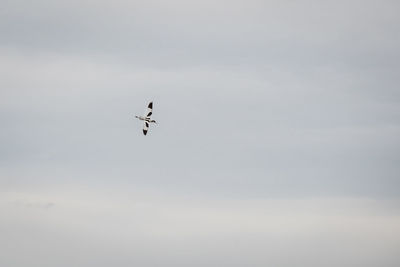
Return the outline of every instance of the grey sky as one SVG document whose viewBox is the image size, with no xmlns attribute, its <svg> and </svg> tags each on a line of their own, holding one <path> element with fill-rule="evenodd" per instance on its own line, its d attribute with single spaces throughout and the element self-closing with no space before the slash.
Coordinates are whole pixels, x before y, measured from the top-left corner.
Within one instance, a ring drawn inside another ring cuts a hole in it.
<svg viewBox="0 0 400 267">
<path fill-rule="evenodd" d="M 254 266 L 399 266 L 400 259 L 395 250 L 400 241 L 399 217 L 400 127 L 400 66 L 399 3 L 395 1 L 138 1 L 8 1 L 3 1 L 0 10 L 0 221 L 0 265 L 11 266 Z M 154 100 L 154 118 L 159 122 L 145 138 L 141 134 L 141 123 L 133 119 L 133 115 L 142 115 L 149 100 Z"/>
</svg>

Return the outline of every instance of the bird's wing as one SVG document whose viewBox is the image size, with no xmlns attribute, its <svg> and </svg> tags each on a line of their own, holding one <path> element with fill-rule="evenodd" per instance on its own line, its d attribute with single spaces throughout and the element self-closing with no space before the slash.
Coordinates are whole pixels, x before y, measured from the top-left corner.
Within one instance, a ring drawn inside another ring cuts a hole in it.
<svg viewBox="0 0 400 267">
<path fill-rule="evenodd" d="M 149 123 L 146 121 L 145 120 L 143 127 L 143 134 L 146 135 L 148 131 L 149 127 Z"/>
<path fill-rule="evenodd" d="M 150 117 L 152 114 L 153 106 L 153 102 L 150 102 L 148 105 L 147 111 L 145 117 L 150 118 Z"/>
</svg>

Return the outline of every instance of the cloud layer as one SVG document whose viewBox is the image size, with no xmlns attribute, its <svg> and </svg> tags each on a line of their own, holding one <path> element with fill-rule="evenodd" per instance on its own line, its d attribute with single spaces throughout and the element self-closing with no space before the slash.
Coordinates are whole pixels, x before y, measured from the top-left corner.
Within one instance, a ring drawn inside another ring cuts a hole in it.
<svg viewBox="0 0 400 267">
<path fill-rule="evenodd" d="M 52 189 L 50 194 L 46 191 L 31 193 L 19 192 L 2 194 L 0 210 L 4 217 L 1 221 L 0 226 L 10 230 L 3 233 L 0 245 L 3 254 L 0 263 L 7 266 L 107 266 L 111 265 L 126 266 L 138 265 L 143 266 L 263 266 L 267 265 L 288 266 L 356 266 L 360 265 L 373 266 L 380 264 L 395 266 L 399 263 L 396 248 L 400 234 L 398 201 L 378 201 L 370 199 L 330 198 L 298 199 L 251 199 L 245 200 L 187 197 L 180 197 L 142 190 L 128 189 L 111 190 L 70 187 L 66 190 Z M 49 208 L 49 200 L 54 204 Z"/>
<path fill-rule="evenodd" d="M 14 267 L 37 266 L 268 266 L 398 266 L 400 261 L 397 251 L 399 240 L 400 137 L 399 72 L 400 68 L 399 5 L 397 1 L 228 1 L 87 1 L 5 0 L 0 11 L 0 250 L 0 265 Z M 160 123 L 144 138 L 141 133 L 141 124 L 132 117 L 142 114 L 148 101 L 154 101 L 154 118 Z"/>
</svg>

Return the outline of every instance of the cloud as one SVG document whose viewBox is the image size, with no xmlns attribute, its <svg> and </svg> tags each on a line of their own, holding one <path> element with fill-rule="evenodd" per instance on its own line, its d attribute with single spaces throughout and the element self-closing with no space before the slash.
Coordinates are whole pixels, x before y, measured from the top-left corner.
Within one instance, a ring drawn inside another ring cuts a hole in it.
<svg viewBox="0 0 400 267">
<path fill-rule="evenodd" d="M 118 1 L 111 4 L 107 1 L 72 1 L 55 3 L 44 0 L 33 3 L 6 1 L 2 17 L 3 45 L 26 48 L 30 51 L 53 51 L 80 55 L 105 56 L 136 65 L 167 68 L 206 65 L 259 67 L 271 63 L 288 68 L 298 68 L 337 65 L 343 68 L 382 65 L 396 65 L 398 54 L 397 48 L 400 41 L 394 27 L 398 21 L 396 2 L 388 1 L 378 6 L 375 1 L 330 1 L 322 3 L 318 1 L 309 1 L 298 3 L 291 1 L 222 1 L 206 1 L 202 3 L 186 3 L 182 1 L 169 1 L 167 5 L 162 1 Z"/>
<path fill-rule="evenodd" d="M 38 181 L 58 179 L 63 183 L 66 171 L 78 180 L 98 177 L 110 181 L 109 176 L 115 177 L 112 182 L 125 183 L 126 179 L 134 183 L 148 183 L 153 186 L 240 195 L 293 194 L 390 196 L 398 194 L 398 137 L 397 101 L 391 90 L 373 91 L 357 89 L 369 78 L 326 69 L 300 73 L 282 69 L 271 69 L 251 71 L 246 68 L 233 68 L 221 69 L 217 66 L 177 69 L 142 68 L 124 64 L 113 63 L 90 57 L 72 57 L 56 53 L 43 53 L 23 57 L 14 51 L 2 50 L 2 68 L 7 77 L 2 82 L 1 102 L 3 131 L 1 157 L 4 163 L 4 174 L 20 173 L 19 181 L 33 181 L 28 177 L 33 174 Z M 145 101 L 155 100 L 155 115 L 160 124 L 154 131 L 151 143 L 145 143 L 131 135 L 140 132 L 141 125 L 132 120 L 133 115 L 142 114 Z M 19 163 L 18 172 L 14 166 Z"/>
<path fill-rule="evenodd" d="M 396 266 L 400 259 L 392 249 L 400 234 L 398 200 L 377 200 L 362 198 L 325 198 L 291 199 L 280 198 L 239 200 L 226 198 L 204 198 L 170 195 L 137 189 L 99 189 L 80 189 L 76 187 L 60 191 L 7 193 L 2 195 L 1 214 L 2 229 L 10 229 L 19 235 L 11 235 L 6 232 L 2 233 L 1 250 L 7 252 L 1 260 L 4 265 L 23 266 L 29 261 L 32 266 L 54 264 L 64 267 L 73 262 L 76 266 L 98 263 L 102 266 L 121 262 L 125 265 L 157 266 L 163 261 L 165 266 L 184 264 L 188 266 L 226 266 L 236 262 L 240 266 L 273 264 L 279 266 L 319 266 L 321 261 L 327 262 L 327 266 L 351 266 L 363 264 Z M 58 205 L 48 212 L 17 210 L 8 201 L 22 197 L 34 202 L 44 198 L 51 199 Z M 20 245 L 18 250 L 13 251 L 10 245 L 20 242 L 24 234 L 30 240 Z M 32 254 L 48 254 L 43 258 L 31 259 Z M 36 233 L 41 236 L 32 240 Z M 71 260 L 69 254 L 76 254 Z M 68 254 L 61 253 L 69 250 Z"/>
<path fill-rule="evenodd" d="M 220 69 L 216 66 L 180 69 L 141 68 L 124 64 L 111 63 L 89 57 L 72 57 L 57 53 L 41 53 L 37 55 L 22 56 L 5 48 L 2 52 L 2 68 L 7 77 L 1 81 L 2 88 L 1 95 L 2 146 L 3 172 L 18 177 L 19 184 L 57 180 L 63 184 L 68 175 L 73 180 L 101 180 L 120 183 L 131 182 L 166 188 L 238 195 L 322 195 L 327 194 L 338 195 L 389 196 L 398 195 L 398 137 L 397 101 L 391 90 L 373 91 L 355 89 L 367 81 L 368 77 L 359 78 L 353 73 L 321 69 L 317 71 L 293 72 L 284 69 L 251 71 L 245 68 Z M 149 144 L 132 136 L 140 133 L 141 125 L 132 119 L 134 115 L 141 114 L 146 101 L 155 100 L 155 117 L 160 123 L 148 139 L 154 137 Z M 3 186 L 10 186 L 10 180 L 3 176 Z"/>
<path fill-rule="evenodd" d="M 7 257 L 0 257 L 0 266 L 167 266 L 321 266 L 397 266 L 399 174 L 399 66 L 398 3 L 394 1 L 258 1 L 204 1 L 200 2 L 170 1 L 40 1 L 3 1 L 0 13 L 0 125 L 0 236 L 0 249 Z M 146 102 L 154 101 L 154 117 L 159 123 L 145 139 L 141 134 L 141 124 L 132 118 L 143 113 Z"/>
</svg>

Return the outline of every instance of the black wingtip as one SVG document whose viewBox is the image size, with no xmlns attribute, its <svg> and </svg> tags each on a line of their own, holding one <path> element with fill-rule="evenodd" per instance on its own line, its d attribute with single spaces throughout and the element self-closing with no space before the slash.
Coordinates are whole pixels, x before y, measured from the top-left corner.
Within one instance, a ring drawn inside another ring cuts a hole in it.
<svg viewBox="0 0 400 267">
<path fill-rule="evenodd" d="M 152 109 L 153 107 L 153 102 L 151 102 L 148 104 L 148 108 Z"/>
<path fill-rule="evenodd" d="M 146 135 L 147 134 L 147 130 L 143 130 L 143 134 Z"/>
</svg>

